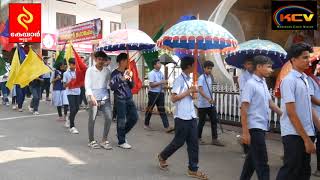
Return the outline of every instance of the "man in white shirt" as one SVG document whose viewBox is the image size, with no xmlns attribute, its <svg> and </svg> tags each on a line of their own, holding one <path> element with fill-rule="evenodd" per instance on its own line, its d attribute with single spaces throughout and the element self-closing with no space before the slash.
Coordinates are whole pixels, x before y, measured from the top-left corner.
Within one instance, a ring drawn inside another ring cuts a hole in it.
<svg viewBox="0 0 320 180">
<path fill-rule="evenodd" d="M 89 138 L 89 142 L 88 146 L 92 148 L 97 149 L 101 147 L 108 150 L 112 149 L 112 147 L 107 139 L 112 119 L 111 112 L 110 92 L 108 89 L 108 84 L 110 81 L 110 76 L 111 74 L 110 69 L 104 66 L 106 60 L 108 60 L 108 56 L 102 51 L 97 51 L 94 55 L 96 64 L 88 68 L 86 72 L 85 80 L 85 84 L 86 96 L 89 103 L 89 119 L 88 126 Z M 102 111 L 105 120 L 102 141 L 99 146 L 97 142 L 94 139 L 94 127 L 98 109 Z"/>
</svg>

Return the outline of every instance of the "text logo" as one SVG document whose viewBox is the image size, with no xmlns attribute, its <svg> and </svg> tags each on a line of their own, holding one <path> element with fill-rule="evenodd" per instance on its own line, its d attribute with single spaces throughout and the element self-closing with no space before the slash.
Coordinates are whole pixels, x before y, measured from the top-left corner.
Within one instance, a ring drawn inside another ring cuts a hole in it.
<svg viewBox="0 0 320 180">
<path fill-rule="evenodd" d="M 317 28 L 317 2 L 315 1 L 307 1 L 309 2 L 303 1 L 272 1 L 272 29 L 275 30 L 316 30 Z"/>
<path fill-rule="evenodd" d="M 9 6 L 9 42 L 41 42 L 41 4 L 39 3 L 30 4 L 28 3 L 10 3 Z"/>
</svg>

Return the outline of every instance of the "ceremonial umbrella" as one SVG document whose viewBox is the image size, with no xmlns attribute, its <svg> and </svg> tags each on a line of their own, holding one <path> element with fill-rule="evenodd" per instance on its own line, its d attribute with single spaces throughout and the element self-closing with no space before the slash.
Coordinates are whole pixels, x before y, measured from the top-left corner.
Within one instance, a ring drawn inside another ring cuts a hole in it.
<svg viewBox="0 0 320 180">
<path fill-rule="evenodd" d="M 237 48 L 238 42 L 231 33 L 221 26 L 215 23 L 209 21 L 199 20 L 189 20 L 187 21 L 183 21 L 176 24 L 169 29 L 161 36 L 157 42 L 158 47 L 177 53 L 181 53 L 183 54 L 187 53 L 194 55 L 194 60 L 193 81 L 193 85 L 196 85 L 197 79 L 198 61 L 198 57 L 200 53 L 206 55 L 212 53 L 220 53 L 225 54 L 229 53 L 233 51 Z M 205 78 L 206 83 L 212 100 L 212 93 Z M 221 130 L 223 131 L 222 127 L 220 122 L 219 122 Z M 198 64 L 202 65 L 201 63 Z"/>
<path fill-rule="evenodd" d="M 129 56 L 129 50 L 142 51 L 153 51 L 155 46 L 155 44 L 153 40 L 145 33 L 139 30 L 133 29 L 121 29 L 123 30 L 118 30 L 111 33 L 101 42 L 98 49 L 103 50 L 108 52 L 117 51 L 127 51 L 129 64 L 127 68 L 131 71 L 133 72 L 133 81 L 135 82 L 135 86 L 132 90 L 132 94 L 137 94 L 142 86 L 142 82 L 139 78 L 138 76 L 138 72 L 135 61 L 130 61 L 131 58 Z"/>
<path fill-rule="evenodd" d="M 285 64 L 286 60 L 286 51 L 279 45 L 270 41 L 266 40 L 254 39 L 255 40 L 250 40 L 239 44 L 239 48 L 234 52 L 227 55 L 226 59 L 226 63 L 232 66 L 242 69 L 244 63 L 247 59 L 252 58 L 257 55 L 262 55 L 270 57 L 273 62 L 273 68 L 279 68 L 283 66 Z"/>
<path fill-rule="evenodd" d="M 169 29 L 161 36 L 157 42 L 158 47 L 171 51 L 183 53 L 188 53 L 194 55 L 195 61 L 193 76 L 193 82 L 195 83 L 197 79 L 196 75 L 198 62 L 197 61 L 199 54 L 219 53 L 226 54 L 235 50 L 237 46 L 237 41 L 231 33 L 221 26 L 215 23 L 209 21 L 199 20 L 191 20 L 187 21 L 183 21 L 174 25 Z"/>
<path fill-rule="evenodd" d="M 102 41 L 99 48 L 109 52 L 112 51 L 117 51 L 126 50 L 124 51 L 132 50 L 141 51 L 148 50 L 152 50 L 155 46 L 155 44 L 153 40 L 145 33 L 139 30 L 133 29 L 121 29 L 123 30 L 118 30 L 111 33 L 103 40 Z"/>
</svg>

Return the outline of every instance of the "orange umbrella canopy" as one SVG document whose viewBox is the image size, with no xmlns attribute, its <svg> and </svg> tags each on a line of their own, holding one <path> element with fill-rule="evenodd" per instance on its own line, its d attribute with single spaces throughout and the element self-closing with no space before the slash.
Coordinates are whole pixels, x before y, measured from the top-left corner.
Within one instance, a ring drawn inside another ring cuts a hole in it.
<svg viewBox="0 0 320 180">
<path fill-rule="evenodd" d="M 280 85 L 283 79 L 288 75 L 292 68 L 292 65 L 289 60 L 288 63 L 287 61 L 283 67 L 282 67 L 280 72 L 277 78 L 275 86 L 275 96 L 277 97 L 281 97 L 280 89 Z M 310 63 L 312 64 L 317 61 L 318 62 L 320 58 L 320 47 L 313 47 L 314 52 L 310 54 Z M 310 72 L 311 70 L 311 66 L 309 69 L 304 72 Z M 308 73 L 306 74 L 310 75 L 310 73 Z M 312 75 L 313 73 L 313 72 L 311 73 Z"/>
</svg>

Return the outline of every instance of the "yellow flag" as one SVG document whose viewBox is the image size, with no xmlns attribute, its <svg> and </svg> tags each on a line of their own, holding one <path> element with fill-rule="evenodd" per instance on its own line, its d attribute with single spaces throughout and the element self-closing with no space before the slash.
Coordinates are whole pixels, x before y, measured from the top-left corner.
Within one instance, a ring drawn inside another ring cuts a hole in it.
<svg viewBox="0 0 320 180">
<path fill-rule="evenodd" d="M 33 49 L 30 48 L 29 52 L 26 58 L 23 63 L 22 63 L 18 74 L 15 80 L 15 84 L 19 84 L 22 88 L 26 86 L 32 81 L 38 78 L 38 77 L 51 71 L 49 67 L 45 65 L 41 58 L 35 53 Z"/>
<path fill-rule="evenodd" d="M 69 67 L 69 62 L 70 58 L 74 58 L 72 47 L 72 45 L 73 44 L 69 43 L 66 48 L 66 57 L 65 55 L 67 64 Z"/>
<path fill-rule="evenodd" d="M 8 87 L 11 91 L 14 85 L 15 79 L 18 73 L 20 68 L 20 64 L 18 51 L 18 47 L 17 47 L 14 54 L 12 61 L 10 70 L 7 83 L 6 84 L 7 88 Z"/>
</svg>

